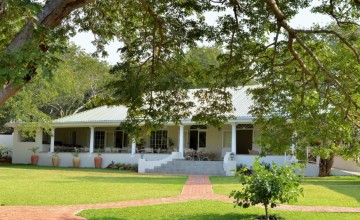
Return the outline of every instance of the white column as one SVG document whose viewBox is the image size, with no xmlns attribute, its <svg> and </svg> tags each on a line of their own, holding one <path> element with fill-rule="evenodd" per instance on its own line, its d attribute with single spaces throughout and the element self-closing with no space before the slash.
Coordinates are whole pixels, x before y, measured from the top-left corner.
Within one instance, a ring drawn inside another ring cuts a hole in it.
<svg viewBox="0 0 360 220">
<path fill-rule="evenodd" d="M 94 151 L 94 127 L 90 127 L 90 141 L 89 152 L 91 155 Z"/>
<path fill-rule="evenodd" d="M 131 156 L 134 156 L 136 149 L 136 139 L 134 136 L 132 139 L 131 152 Z"/>
<path fill-rule="evenodd" d="M 179 151 L 183 156 L 184 150 L 184 125 L 180 125 L 179 138 Z"/>
<path fill-rule="evenodd" d="M 50 152 L 53 153 L 54 153 L 55 143 L 54 145 L 55 139 L 55 129 L 53 126 L 51 129 L 51 137 L 50 148 Z"/>
<path fill-rule="evenodd" d="M 231 145 L 231 152 L 233 152 L 236 156 L 236 124 L 234 123 L 230 124 L 232 125 L 232 134 L 231 138 L 232 136 Z"/>
</svg>

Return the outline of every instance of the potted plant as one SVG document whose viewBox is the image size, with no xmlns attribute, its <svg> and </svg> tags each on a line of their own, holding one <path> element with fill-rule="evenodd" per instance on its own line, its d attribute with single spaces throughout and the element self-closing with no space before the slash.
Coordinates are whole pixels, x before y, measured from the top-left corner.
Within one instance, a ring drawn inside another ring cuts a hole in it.
<svg viewBox="0 0 360 220">
<path fill-rule="evenodd" d="M 58 167 L 59 165 L 60 158 L 59 157 L 57 152 L 55 152 L 52 156 L 52 164 L 54 167 Z"/>
<path fill-rule="evenodd" d="M 79 155 L 80 150 L 79 149 L 75 147 L 74 150 L 74 152 L 72 152 L 73 158 L 73 167 L 78 168 L 80 167 L 80 158 L 78 157 Z"/>
<path fill-rule="evenodd" d="M 31 164 L 35 166 L 38 164 L 39 156 L 35 153 L 38 151 L 39 147 L 33 147 L 28 149 L 33 152 L 33 155 L 31 157 Z"/>
<path fill-rule="evenodd" d="M 101 166 L 103 158 L 101 156 L 100 149 L 98 149 L 97 152 L 97 156 L 94 157 L 94 160 L 95 168 L 101 168 Z"/>
</svg>

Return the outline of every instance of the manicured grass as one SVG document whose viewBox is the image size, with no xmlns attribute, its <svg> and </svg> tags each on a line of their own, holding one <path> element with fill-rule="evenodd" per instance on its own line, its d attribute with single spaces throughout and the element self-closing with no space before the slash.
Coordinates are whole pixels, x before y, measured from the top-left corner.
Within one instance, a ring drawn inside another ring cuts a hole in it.
<svg viewBox="0 0 360 220">
<path fill-rule="evenodd" d="M 113 209 L 87 210 L 82 211 L 79 215 L 90 220 L 105 220 L 109 219 L 113 220 L 120 219 L 124 220 L 129 219 L 182 219 L 201 220 L 199 219 L 207 220 L 211 219 L 215 220 L 242 219 L 255 219 L 260 215 L 264 215 L 265 212 L 263 208 L 256 207 L 252 207 L 245 209 L 238 207 L 234 208 L 232 204 L 218 201 L 194 201 L 190 202 L 147 206 L 137 207 L 133 207 Z M 282 211 L 270 210 L 270 214 L 274 214 L 283 218 L 283 219 L 300 220 L 306 219 L 309 220 L 331 219 L 342 220 L 353 220 L 359 217 L 359 213 L 325 213 L 303 212 Z"/>
<path fill-rule="evenodd" d="M 334 176 L 330 177 L 320 178 L 317 177 L 305 178 L 302 186 L 304 189 L 304 197 L 299 196 L 299 200 L 297 203 L 293 203 L 293 205 L 318 206 L 333 206 L 356 207 L 360 207 L 360 177 L 354 176 Z M 211 177 L 210 180 L 214 184 L 213 188 L 215 193 L 226 195 L 229 195 L 230 192 L 235 189 L 240 189 L 241 185 L 236 177 Z"/>
<path fill-rule="evenodd" d="M 182 176 L 141 175 L 128 173 L 101 173 L 94 169 L 82 169 L 78 170 L 70 169 L 46 169 L 41 167 L 37 167 L 22 169 L 11 167 L 0 167 L 0 183 L 1 189 L 0 204 L 7 205 L 54 205 L 83 204 L 142 199 L 151 198 L 167 197 L 179 195 L 185 182 L 188 177 Z"/>
<path fill-rule="evenodd" d="M 1 165 L 0 168 L 8 168 L 21 169 L 40 170 L 50 170 L 67 171 L 72 172 L 70 171 L 83 172 L 87 172 L 106 173 L 135 173 L 137 172 L 133 170 L 129 170 L 109 169 L 103 169 L 87 168 L 83 168 L 63 167 L 43 166 L 36 166 L 21 164 L 9 164 L 11 165 L 5 164 L 7 165 Z"/>
</svg>

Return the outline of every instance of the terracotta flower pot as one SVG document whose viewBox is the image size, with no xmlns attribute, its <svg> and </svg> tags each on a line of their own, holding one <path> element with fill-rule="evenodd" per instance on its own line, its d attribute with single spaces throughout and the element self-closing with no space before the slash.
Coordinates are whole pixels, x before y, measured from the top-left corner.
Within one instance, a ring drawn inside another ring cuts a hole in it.
<svg viewBox="0 0 360 220">
<path fill-rule="evenodd" d="M 79 168 L 80 166 L 80 158 L 76 157 L 74 157 L 73 160 L 73 167 L 75 168 Z"/>
<path fill-rule="evenodd" d="M 101 168 L 102 162 L 102 157 L 98 156 L 94 157 L 94 160 L 95 168 Z"/>
<path fill-rule="evenodd" d="M 52 164 L 54 167 L 58 167 L 59 165 L 60 158 L 57 156 L 53 156 L 52 159 Z"/>
<path fill-rule="evenodd" d="M 39 160 L 39 156 L 37 155 L 32 155 L 31 158 L 31 164 L 35 166 L 37 165 Z"/>
</svg>

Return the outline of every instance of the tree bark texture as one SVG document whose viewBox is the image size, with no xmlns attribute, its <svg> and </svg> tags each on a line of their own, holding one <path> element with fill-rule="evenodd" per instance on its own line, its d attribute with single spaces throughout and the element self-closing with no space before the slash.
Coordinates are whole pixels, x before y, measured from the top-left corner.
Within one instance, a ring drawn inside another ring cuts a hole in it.
<svg viewBox="0 0 360 220">
<path fill-rule="evenodd" d="M 33 26 L 35 22 L 48 28 L 53 29 L 59 26 L 62 20 L 66 17 L 73 11 L 95 1 L 96 0 L 50 0 L 43 8 L 41 12 L 37 16 L 38 20 L 33 19 L 25 24 L 10 44 L 6 47 L 6 51 L 10 53 L 24 46 L 26 42 L 32 38 L 34 33 L 34 28 Z M 15 86 L 11 83 L 7 83 L 9 84 L 3 86 L 3 88 L 0 92 L 0 106 L 4 104 L 8 99 L 18 92 L 22 85 L 17 85 Z M 26 83 L 30 80 L 24 80 L 24 83 Z"/>
<path fill-rule="evenodd" d="M 330 158 L 326 159 L 322 158 L 320 158 L 319 171 L 319 177 L 331 176 L 330 175 L 331 169 L 333 165 L 334 161 L 334 155 L 331 155 Z"/>
</svg>

